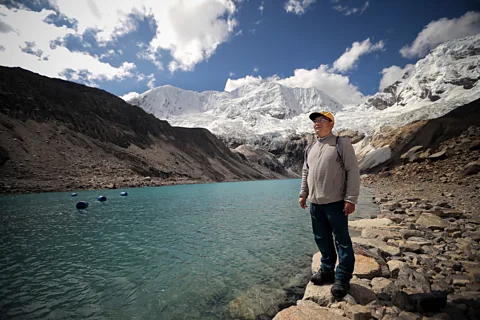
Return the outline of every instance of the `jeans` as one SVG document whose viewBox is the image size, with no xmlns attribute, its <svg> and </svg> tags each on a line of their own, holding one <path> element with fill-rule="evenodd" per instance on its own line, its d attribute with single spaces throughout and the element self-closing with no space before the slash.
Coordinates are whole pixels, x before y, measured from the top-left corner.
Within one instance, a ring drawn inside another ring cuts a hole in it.
<svg viewBox="0 0 480 320">
<path fill-rule="evenodd" d="M 354 251 L 348 229 L 348 217 L 343 213 L 344 205 L 344 201 L 341 201 L 332 203 L 319 205 L 311 203 L 310 212 L 312 223 L 314 238 L 322 256 L 321 261 L 321 271 L 334 271 L 338 253 L 339 262 L 335 274 L 335 278 L 345 282 L 349 282 L 352 276 L 355 262 Z"/>
</svg>

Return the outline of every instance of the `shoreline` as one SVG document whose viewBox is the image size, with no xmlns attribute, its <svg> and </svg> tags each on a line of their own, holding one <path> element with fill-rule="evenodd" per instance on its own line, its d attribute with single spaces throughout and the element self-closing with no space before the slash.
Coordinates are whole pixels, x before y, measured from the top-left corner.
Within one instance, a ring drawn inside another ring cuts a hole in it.
<svg viewBox="0 0 480 320">
<path fill-rule="evenodd" d="M 64 183 L 55 183 L 55 187 L 50 181 L 38 180 L 15 179 L 15 181 L 8 183 L 4 181 L 0 181 L 0 196 L 9 195 L 18 195 L 43 193 L 64 192 L 92 191 L 109 189 L 114 190 L 149 187 L 156 187 L 180 185 L 203 184 L 208 184 L 232 182 L 262 181 L 273 180 L 280 180 L 299 179 L 297 178 L 283 178 L 254 180 L 247 180 L 235 179 L 219 181 L 187 179 L 168 180 L 152 177 L 132 177 L 130 182 L 124 183 L 106 182 Z M 116 181 L 113 178 L 108 181 Z"/>
</svg>

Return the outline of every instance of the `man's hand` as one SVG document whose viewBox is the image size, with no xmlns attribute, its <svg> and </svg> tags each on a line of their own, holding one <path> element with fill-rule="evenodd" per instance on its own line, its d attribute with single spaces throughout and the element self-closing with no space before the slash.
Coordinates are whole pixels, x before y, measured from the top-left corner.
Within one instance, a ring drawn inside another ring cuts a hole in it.
<svg viewBox="0 0 480 320">
<path fill-rule="evenodd" d="M 347 216 L 349 215 L 355 211 L 355 204 L 354 204 L 350 202 L 346 202 L 345 200 L 344 209 L 345 216 Z"/>
<path fill-rule="evenodd" d="M 307 207 L 306 202 L 306 197 L 300 197 L 299 200 L 299 204 L 302 209 L 305 209 Z"/>
</svg>

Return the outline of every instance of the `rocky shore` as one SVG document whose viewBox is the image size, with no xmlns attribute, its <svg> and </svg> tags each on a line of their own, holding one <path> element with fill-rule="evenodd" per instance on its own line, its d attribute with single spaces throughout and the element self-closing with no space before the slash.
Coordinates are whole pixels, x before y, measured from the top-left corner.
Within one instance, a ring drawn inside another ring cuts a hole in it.
<svg viewBox="0 0 480 320">
<path fill-rule="evenodd" d="M 352 238 L 355 247 L 356 263 L 350 293 L 340 302 L 334 301 L 330 293 L 331 285 L 316 286 L 309 282 L 302 300 L 297 301 L 296 305 L 281 311 L 275 316 L 274 320 L 298 319 L 376 319 L 380 320 L 439 319 L 471 320 L 480 318 L 480 220 L 467 215 L 462 211 L 454 209 L 447 201 L 433 201 L 417 198 L 402 198 L 384 195 L 374 199 L 380 206 L 381 214 L 373 219 L 358 220 L 350 223 L 352 229 L 361 230 L 361 236 Z M 317 252 L 312 259 L 312 271 L 319 269 L 321 255 Z"/>
<path fill-rule="evenodd" d="M 331 285 L 316 286 L 309 282 L 302 299 L 297 301 L 295 305 L 281 311 L 275 316 L 275 320 L 329 319 L 424 320 L 428 319 L 447 320 L 467 320 L 480 319 L 480 234 L 479 195 L 480 183 L 479 164 L 480 156 L 479 127 L 472 127 L 459 136 L 442 143 L 432 159 L 424 155 L 433 153 L 419 146 L 404 155 L 404 164 L 375 174 L 363 176 L 363 184 L 374 189 L 374 200 L 379 206 L 380 214 L 376 217 L 350 222 L 350 228 L 362 234 L 353 238 L 356 260 L 350 293 L 340 302 L 334 301 L 330 293 Z M 312 272 L 319 268 L 321 255 L 317 253 L 312 258 Z"/>
</svg>

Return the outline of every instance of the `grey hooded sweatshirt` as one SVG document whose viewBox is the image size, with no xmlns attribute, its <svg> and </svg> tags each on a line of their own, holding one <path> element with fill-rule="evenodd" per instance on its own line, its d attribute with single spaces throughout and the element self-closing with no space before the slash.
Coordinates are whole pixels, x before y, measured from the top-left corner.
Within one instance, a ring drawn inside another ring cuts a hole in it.
<svg viewBox="0 0 480 320">
<path fill-rule="evenodd" d="M 338 155 L 336 147 L 336 135 L 331 134 L 323 138 L 319 138 L 309 151 L 307 159 L 304 162 L 302 172 L 302 180 L 300 192 L 300 197 L 307 197 L 310 202 L 316 204 L 326 204 L 344 200 L 356 204 L 358 200 L 360 185 L 360 176 L 359 172 L 358 161 L 350 141 L 348 138 L 339 138 L 340 150 L 344 162 L 345 170 L 341 167 L 341 160 Z"/>
</svg>

